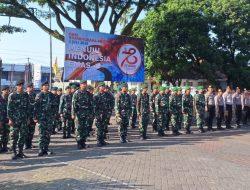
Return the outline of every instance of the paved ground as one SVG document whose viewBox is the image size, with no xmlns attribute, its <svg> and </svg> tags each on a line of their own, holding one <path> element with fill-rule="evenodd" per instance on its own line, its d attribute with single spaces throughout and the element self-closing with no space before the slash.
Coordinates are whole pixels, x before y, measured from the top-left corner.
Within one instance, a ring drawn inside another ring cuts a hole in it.
<svg viewBox="0 0 250 190">
<path fill-rule="evenodd" d="M 11 154 L 0 155 L 0 190 L 17 189 L 30 190 L 41 189 L 62 190 L 70 189 L 74 190 L 83 189 L 141 189 L 152 190 L 157 189 L 168 190 L 166 189 L 176 190 L 195 189 L 199 190 L 208 189 L 216 189 L 221 190 L 226 189 L 239 190 L 250 190 L 250 126 L 244 126 L 240 129 L 211 132 L 203 134 L 199 134 L 195 132 L 191 135 L 183 135 L 178 137 L 174 137 L 170 135 L 160 138 L 151 132 L 151 126 L 149 129 L 151 138 L 146 141 L 140 141 L 137 129 L 129 130 L 129 138 L 131 142 L 127 144 L 119 144 L 117 133 L 117 126 L 111 126 L 111 132 L 109 141 L 111 145 L 101 148 L 96 147 L 94 137 L 87 143 L 91 146 L 86 150 L 77 151 L 74 139 L 63 140 L 60 133 L 52 137 L 51 149 L 55 152 L 55 155 L 41 158 L 37 158 L 37 149 L 26 151 L 27 155 L 31 158 L 14 161 L 10 160 Z"/>
</svg>

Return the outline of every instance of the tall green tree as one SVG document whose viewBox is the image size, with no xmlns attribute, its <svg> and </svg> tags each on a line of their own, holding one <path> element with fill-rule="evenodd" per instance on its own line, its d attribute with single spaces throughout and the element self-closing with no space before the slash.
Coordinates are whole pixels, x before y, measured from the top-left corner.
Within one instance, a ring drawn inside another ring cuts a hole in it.
<svg viewBox="0 0 250 190">
<path fill-rule="evenodd" d="M 104 19 L 107 19 L 109 21 L 110 33 L 112 34 L 116 32 L 116 29 L 120 20 L 124 18 L 124 14 L 127 14 L 127 10 L 130 10 L 130 15 L 129 19 L 120 34 L 129 35 L 133 26 L 142 12 L 150 9 L 157 6 L 161 3 L 161 0 L 0 0 L 0 15 L 3 16 L 13 17 L 26 19 L 31 21 L 38 25 L 41 29 L 50 34 L 59 40 L 64 41 L 64 34 L 65 26 L 70 25 L 76 28 L 83 28 L 86 22 L 86 18 L 91 23 L 95 31 L 99 31 Z M 49 7 L 54 16 L 59 30 L 54 29 L 50 29 L 46 24 L 44 19 L 49 18 L 52 14 L 48 10 Z"/>
<path fill-rule="evenodd" d="M 198 75 L 214 82 L 215 78 L 214 72 L 218 69 L 216 65 L 220 65 L 221 59 L 212 43 L 210 36 L 209 21 L 202 10 L 207 9 L 207 5 L 202 1 L 198 1 L 185 0 L 181 1 L 177 0 L 169 0 L 165 4 L 160 6 L 156 11 L 149 12 L 144 20 L 137 22 L 133 29 L 134 35 L 145 39 L 146 45 L 146 49 L 145 53 L 146 57 L 146 63 L 147 73 L 152 76 L 158 76 L 159 79 L 168 81 L 173 84 L 180 81 L 185 75 Z"/>
<path fill-rule="evenodd" d="M 213 34 L 212 40 L 214 44 L 223 57 L 223 63 L 222 69 L 227 75 L 229 84 L 233 84 L 244 87 L 250 87 L 250 68 L 246 66 L 250 58 L 250 0 L 213 0 L 209 1 L 210 5 L 210 9 L 207 13 L 210 18 L 210 28 Z"/>
</svg>

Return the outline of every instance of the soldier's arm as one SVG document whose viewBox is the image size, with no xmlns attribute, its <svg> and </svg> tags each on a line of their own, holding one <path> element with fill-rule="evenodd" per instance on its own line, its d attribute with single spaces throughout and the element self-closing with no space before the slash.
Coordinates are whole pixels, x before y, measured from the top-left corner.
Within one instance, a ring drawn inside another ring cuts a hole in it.
<svg viewBox="0 0 250 190">
<path fill-rule="evenodd" d="M 138 95 L 137 100 L 137 110 L 138 114 L 141 114 L 141 95 Z"/>
<path fill-rule="evenodd" d="M 7 117 L 11 120 L 13 120 L 14 115 L 14 111 L 15 107 L 13 99 L 13 94 L 10 94 L 8 98 L 7 111 Z"/>
<path fill-rule="evenodd" d="M 0 122 L 1 124 L 4 120 L 4 109 L 5 109 L 2 99 L 1 101 L 1 96 L 0 99 Z"/>
<path fill-rule="evenodd" d="M 115 98 L 115 113 L 118 114 L 120 113 L 119 109 L 120 105 L 119 100 L 120 102 L 120 95 L 117 94 Z"/>
<path fill-rule="evenodd" d="M 93 99 L 94 110 L 95 116 L 95 117 L 99 115 L 99 108 L 98 110 L 99 101 L 97 100 L 99 100 L 97 95 L 95 95 Z"/>
<path fill-rule="evenodd" d="M 65 95 L 62 95 L 60 99 L 59 110 L 59 114 L 62 114 L 63 113 L 63 109 L 65 105 L 65 97 L 64 99 Z"/>
<path fill-rule="evenodd" d="M 76 108 L 77 98 L 76 100 L 77 96 L 76 97 L 77 93 L 74 93 L 72 99 L 72 105 L 71 114 L 74 118 L 76 114 Z"/>
</svg>

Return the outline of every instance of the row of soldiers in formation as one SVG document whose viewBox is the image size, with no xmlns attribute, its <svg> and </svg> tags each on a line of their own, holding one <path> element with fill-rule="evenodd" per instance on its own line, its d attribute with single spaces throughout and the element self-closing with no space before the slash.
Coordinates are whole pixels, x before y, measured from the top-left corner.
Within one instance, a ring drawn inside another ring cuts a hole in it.
<svg viewBox="0 0 250 190">
<path fill-rule="evenodd" d="M 97 146 L 103 146 L 108 144 L 105 140 L 107 135 L 109 122 L 114 108 L 116 121 L 119 125 L 120 143 L 127 143 L 127 132 L 129 125 L 134 129 L 139 118 L 139 129 L 142 141 L 147 138 L 147 128 L 150 121 L 150 114 L 153 113 L 153 130 L 158 132 L 158 136 L 164 136 L 166 131 L 171 125 L 173 135 L 180 135 L 179 130 L 181 129 L 182 123 L 187 134 L 191 134 L 191 127 L 194 114 L 195 115 L 197 127 L 201 133 L 205 132 L 204 125 L 206 121 L 209 130 L 214 130 L 212 127 L 215 115 L 217 119 L 217 129 L 221 130 L 222 121 L 225 117 L 226 128 L 230 129 L 232 117 L 233 109 L 235 109 L 237 126 L 239 128 L 243 110 L 245 113 L 244 123 L 250 116 L 250 98 L 242 93 L 238 87 L 234 95 L 229 86 L 224 94 L 219 88 L 217 95 L 214 94 L 213 88 L 209 86 L 206 95 L 202 86 L 197 87 L 197 93 L 192 97 L 190 85 L 185 87 L 185 93 L 182 95 L 182 88 L 178 87 L 159 87 L 155 86 L 151 94 L 148 93 L 148 87 L 145 83 L 141 86 L 141 90 L 138 96 L 136 94 L 136 89 L 131 89 L 131 93 L 128 93 L 128 88 L 126 83 L 122 83 L 114 96 L 104 82 L 99 83 L 98 89 L 95 94 L 93 86 L 88 86 L 86 81 L 81 81 L 79 90 L 75 85 L 65 87 L 66 93 L 62 95 L 62 89 L 52 88 L 50 93 L 48 82 L 44 82 L 41 87 L 41 92 L 37 94 L 34 93 L 33 84 L 28 84 L 25 92 L 23 88 L 24 81 L 19 81 L 16 85 L 16 90 L 9 95 L 9 88 L 3 88 L 0 100 L 0 144 L 1 152 L 6 152 L 9 136 L 9 127 L 11 130 L 11 148 L 13 152 L 13 159 L 22 158 L 26 157 L 23 152 L 24 144 L 27 149 L 32 148 L 32 141 L 36 124 L 38 125 L 39 133 L 39 151 L 38 156 L 47 155 L 52 153 L 49 149 L 50 138 L 51 134 L 55 133 L 55 128 L 62 125 L 63 131 L 63 138 L 70 138 L 72 130 L 75 131 L 76 140 L 78 149 L 86 148 L 86 140 L 92 130 L 92 126 L 95 118 L 97 141 Z M 207 112 L 207 118 L 204 117 Z M 60 117 L 62 122 L 60 125 Z"/>
</svg>

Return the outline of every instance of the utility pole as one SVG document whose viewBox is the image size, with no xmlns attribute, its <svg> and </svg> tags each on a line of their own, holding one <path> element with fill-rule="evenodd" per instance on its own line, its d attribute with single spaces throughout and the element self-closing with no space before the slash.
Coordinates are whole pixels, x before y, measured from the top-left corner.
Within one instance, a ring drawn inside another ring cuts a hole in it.
<svg viewBox="0 0 250 190">
<path fill-rule="evenodd" d="M 51 90 L 52 84 L 52 37 L 50 33 L 50 77 L 49 86 Z M 50 29 L 51 31 L 52 26 L 51 11 L 50 7 L 49 10 L 49 15 Z"/>
<path fill-rule="evenodd" d="M 0 56 L 0 93 L 2 89 L 1 83 L 2 77 L 2 60 Z"/>
</svg>

